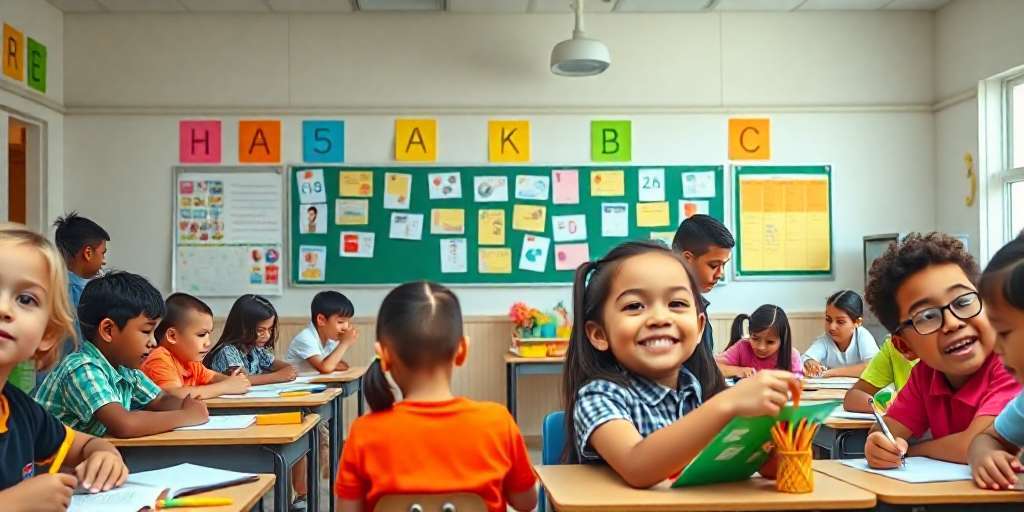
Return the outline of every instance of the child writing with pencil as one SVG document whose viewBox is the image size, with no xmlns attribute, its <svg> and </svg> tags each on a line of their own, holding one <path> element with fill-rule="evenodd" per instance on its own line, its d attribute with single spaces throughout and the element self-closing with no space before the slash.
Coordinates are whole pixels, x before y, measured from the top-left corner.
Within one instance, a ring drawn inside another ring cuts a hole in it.
<svg viewBox="0 0 1024 512">
<path fill-rule="evenodd" d="M 278 316 L 275 309 L 268 299 L 258 295 L 246 294 L 237 299 L 228 313 L 222 332 L 216 344 L 203 358 L 203 364 L 217 372 L 231 374 L 238 370 L 246 375 L 252 385 L 257 385 L 288 382 L 296 379 L 297 373 L 293 366 L 283 361 L 275 359 L 274 346 L 278 337 Z"/>
<path fill-rule="evenodd" d="M 709 351 L 698 349 L 707 320 L 702 305 L 700 287 L 678 256 L 657 243 L 627 242 L 610 251 L 603 259 L 582 264 L 576 272 L 573 290 L 574 320 L 565 366 L 563 388 L 566 394 L 567 463 L 604 461 L 632 487 L 647 488 L 681 471 L 736 416 L 777 415 L 788 400 L 788 390 L 797 384 L 794 374 L 783 370 L 765 369 L 727 389 L 724 380 Z"/>
<path fill-rule="evenodd" d="M 190 395 L 200 399 L 212 398 L 225 394 L 241 394 L 247 392 L 250 386 L 249 380 L 239 367 L 231 376 L 213 371 L 202 364 L 203 359 L 212 346 L 213 313 L 207 304 L 195 297 L 184 293 L 174 293 L 165 300 L 166 312 L 154 333 L 159 345 L 148 355 L 140 369 L 166 392 L 182 397 Z"/>
<path fill-rule="evenodd" d="M 846 394 L 844 398 L 844 409 L 848 411 L 868 413 L 872 412 L 874 405 L 868 401 L 879 395 L 880 390 L 891 387 L 894 398 L 908 381 L 912 368 L 919 362 L 916 355 L 903 341 L 893 341 L 892 336 L 887 336 L 876 356 L 872 358 L 856 383 Z M 882 403 L 880 398 L 873 402 L 881 407 L 887 407 L 888 403 Z"/>
<path fill-rule="evenodd" d="M 396 287 L 383 299 L 377 319 L 377 351 L 380 358 L 372 364 L 363 378 L 364 393 L 373 412 L 356 419 L 351 425 L 339 466 L 335 489 L 342 512 L 372 511 L 381 497 L 388 494 L 469 492 L 481 497 L 491 512 L 507 512 L 506 504 L 519 511 L 531 511 L 537 504 L 536 479 L 519 428 L 505 407 L 494 403 L 475 401 L 452 395 L 451 382 L 454 369 L 467 361 L 469 340 L 463 333 L 463 321 L 458 299 L 448 288 L 431 282 L 412 282 Z M 402 400 L 397 402 L 384 372 L 389 372 L 402 394 Z"/>
<path fill-rule="evenodd" d="M 978 265 L 958 239 L 940 233 L 922 234 L 912 233 L 900 242 L 892 244 L 870 267 L 866 296 L 875 315 L 891 334 L 894 342 L 907 345 L 921 359 L 911 372 L 909 380 L 888 409 L 884 421 L 891 436 L 876 426 L 868 436 L 865 445 L 865 456 L 870 466 L 877 468 L 894 468 L 900 465 L 904 456 L 923 456 L 962 464 L 967 462 L 968 447 L 975 436 L 991 426 L 995 418 L 1021 389 L 1004 367 L 1001 358 L 992 352 L 996 336 L 983 310 L 983 303 L 975 285 L 978 275 Z M 912 438 L 920 441 L 908 447 Z M 929 431 L 930 439 L 921 439 Z"/>
<path fill-rule="evenodd" d="M 1024 235 L 1021 235 L 999 250 L 991 259 L 981 279 L 981 291 L 986 304 L 986 313 L 996 333 L 995 352 L 1001 356 L 1003 364 L 1018 382 L 1024 383 Z M 1024 441 L 1024 394 L 1019 394 L 996 418 L 995 422 L 972 441 L 968 457 L 975 483 L 978 487 L 996 490 L 1013 488 L 1019 481 L 1018 473 L 1024 471 L 1019 458 Z"/>
<path fill-rule="evenodd" d="M 26 510 L 67 510 L 73 490 L 79 485 L 93 493 L 119 486 L 127 480 L 128 470 L 116 449 L 107 441 L 67 428 L 19 389 L 7 383 L 7 377 L 15 366 L 24 361 L 34 359 L 39 368 L 49 367 L 58 357 L 63 340 L 74 333 L 67 292 L 67 279 L 61 259 L 55 248 L 42 236 L 19 225 L 1 224 L 0 229 L 0 391 L 0 501 L 5 511 L 18 512 Z M 36 475 L 36 465 L 50 466 L 47 474 Z M 73 470 L 74 474 L 58 473 L 61 468 Z"/>
</svg>

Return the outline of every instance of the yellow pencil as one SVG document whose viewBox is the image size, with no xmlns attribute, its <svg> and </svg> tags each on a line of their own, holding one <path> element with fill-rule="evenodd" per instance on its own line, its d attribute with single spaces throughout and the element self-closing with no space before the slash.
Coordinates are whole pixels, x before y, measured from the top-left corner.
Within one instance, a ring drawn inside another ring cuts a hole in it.
<svg viewBox="0 0 1024 512">
<path fill-rule="evenodd" d="M 65 425 L 66 432 L 66 436 L 64 441 L 59 448 L 57 453 L 49 469 L 48 473 L 53 474 L 57 473 L 62 465 L 71 446 L 74 438 L 75 431 Z"/>
<path fill-rule="evenodd" d="M 309 395 L 312 393 L 309 391 L 287 391 L 279 393 L 279 397 L 297 397 Z"/>
</svg>

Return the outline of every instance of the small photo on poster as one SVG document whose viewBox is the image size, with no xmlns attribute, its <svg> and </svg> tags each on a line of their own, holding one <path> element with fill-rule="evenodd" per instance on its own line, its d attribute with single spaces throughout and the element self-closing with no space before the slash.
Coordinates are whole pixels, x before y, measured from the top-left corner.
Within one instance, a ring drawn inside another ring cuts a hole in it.
<svg viewBox="0 0 1024 512">
<path fill-rule="evenodd" d="M 324 246 L 310 246 L 302 245 L 299 250 L 299 259 L 300 263 L 299 280 L 303 281 L 320 282 L 325 280 L 327 248 Z"/>
<path fill-rule="evenodd" d="M 319 204 L 305 204 L 299 205 L 299 223 L 300 233 L 305 234 L 327 234 L 327 218 L 328 212 L 326 203 Z"/>
</svg>

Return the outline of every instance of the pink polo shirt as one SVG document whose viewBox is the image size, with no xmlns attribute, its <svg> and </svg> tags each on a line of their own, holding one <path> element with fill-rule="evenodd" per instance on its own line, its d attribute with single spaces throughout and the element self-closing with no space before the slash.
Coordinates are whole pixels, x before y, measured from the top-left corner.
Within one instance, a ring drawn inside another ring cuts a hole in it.
<svg viewBox="0 0 1024 512">
<path fill-rule="evenodd" d="M 887 415 L 910 429 L 914 438 L 920 437 L 930 429 L 933 439 L 964 431 L 977 416 L 997 416 L 1010 401 L 1021 391 L 1021 387 L 1004 368 L 1000 357 L 992 352 L 981 367 L 960 389 L 952 390 L 942 373 L 931 368 L 923 360 L 914 367 L 906 384 L 888 410 Z"/>
<path fill-rule="evenodd" d="M 738 341 L 717 357 L 720 362 L 733 366 L 748 367 L 758 370 L 771 369 L 775 369 L 777 364 L 777 353 L 767 358 L 758 358 L 753 349 L 748 339 L 745 338 Z M 791 349 L 790 371 L 802 376 L 802 365 L 800 361 L 800 353 L 795 349 Z"/>
</svg>

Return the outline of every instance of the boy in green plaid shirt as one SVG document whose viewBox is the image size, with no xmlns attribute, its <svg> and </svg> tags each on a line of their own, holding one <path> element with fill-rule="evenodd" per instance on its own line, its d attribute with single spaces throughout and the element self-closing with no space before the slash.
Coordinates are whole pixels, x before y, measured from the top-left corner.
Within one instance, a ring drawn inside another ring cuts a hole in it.
<svg viewBox="0 0 1024 512">
<path fill-rule="evenodd" d="M 144 277 L 124 272 L 115 272 L 89 282 L 82 294 L 77 316 L 85 340 L 79 351 L 68 356 L 47 377 L 35 393 L 36 400 L 64 423 L 77 430 L 98 436 L 109 434 L 121 438 L 138 437 L 165 432 L 180 427 L 205 423 L 208 419 L 207 407 L 200 401 L 188 397 L 181 399 L 161 392 L 160 388 L 140 371 L 139 367 L 150 350 L 156 346 L 152 333 L 164 311 L 164 303 L 158 291 Z"/>
</svg>

